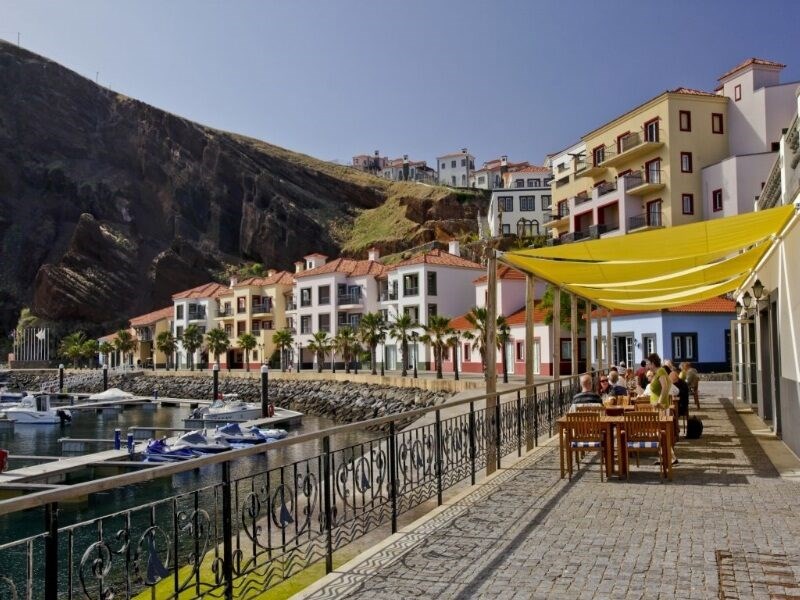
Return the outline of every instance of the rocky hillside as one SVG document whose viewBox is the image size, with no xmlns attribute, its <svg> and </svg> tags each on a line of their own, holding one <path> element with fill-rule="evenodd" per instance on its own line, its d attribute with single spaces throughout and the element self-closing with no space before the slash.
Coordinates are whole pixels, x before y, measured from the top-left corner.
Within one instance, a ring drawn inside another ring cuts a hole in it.
<svg viewBox="0 0 800 600">
<path fill-rule="evenodd" d="M 207 281 L 226 265 L 248 259 L 286 269 L 300 256 L 317 250 L 334 256 L 344 247 L 356 254 L 373 242 L 391 249 L 475 230 L 478 196 L 456 194 L 444 188 L 389 182 L 245 137 L 208 128 L 101 87 L 52 61 L 0 41 L 0 315 L 0 332 L 11 329 L 23 304 L 45 319 L 80 321 L 106 326 L 168 303 L 171 293 Z M 371 233 L 370 214 L 389 202 L 404 231 L 398 243 L 396 227 L 387 236 Z"/>
</svg>

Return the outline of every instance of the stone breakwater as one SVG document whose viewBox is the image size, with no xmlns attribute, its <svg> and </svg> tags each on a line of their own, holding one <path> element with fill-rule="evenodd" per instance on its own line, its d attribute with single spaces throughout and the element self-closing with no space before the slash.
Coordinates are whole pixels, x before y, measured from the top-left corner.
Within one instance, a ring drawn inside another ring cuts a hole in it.
<svg viewBox="0 0 800 600">
<path fill-rule="evenodd" d="M 404 388 L 339 381 L 311 380 L 271 380 L 269 384 L 269 399 L 278 406 L 332 419 L 338 423 L 349 423 L 431 406 L 443 403 L 451 394 L 447 392 L 435 392 L 414 388 Z M 107 385 L 141 396 L 152 396 L 155 389 L 160 397 L 212 399 L 212 377 L 150 377 L 143 373 L 111 374 Z M 254 402 L 260 401 L 260 382 L 256 379 L 239 378 L 228 376 L 220 379 L 219 390 L 224 393 L 236 393 L 244 400 Z M 64 385 L 68 392 L 96 393 L 102 390 L 102 371 L 88 371 L 83 373 L 66 373 Z M 54 389 L 57 384 L 57 375 L 10 372 L 9 383 L 14 387 L 27 390 Z"/>
</svg>

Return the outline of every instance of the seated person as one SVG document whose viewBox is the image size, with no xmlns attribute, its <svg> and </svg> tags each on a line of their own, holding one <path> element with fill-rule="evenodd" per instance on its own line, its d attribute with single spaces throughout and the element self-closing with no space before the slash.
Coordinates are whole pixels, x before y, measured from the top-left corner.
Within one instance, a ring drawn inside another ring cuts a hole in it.
<svg viewBox="0 0 800 600">
<path fill-rule="evenodd" d="M 623 396 L 627 395 L 627 388 L 620 384 L 619 373 L 613 370 L 609 374 L 608 378 L 609 386 L 608 393 L 609 393 L 615 396 Z"/>
<path fill-rule="evenodd" d="M 601 397 L 611 393 L 610 391 L 609 376 L 600 374 L 598 384 L 598 393 Z"/>
<path fill-rule="evenodd" d="M 592 378 L 590 374 L 584 373 L 580 378 L 581 391 L 573 397 L 573 402 L 570 408 L 569 412 L 575 412 L 577 405 L 602 405 L 602 398 L 592 390 Z"/>
</svg>

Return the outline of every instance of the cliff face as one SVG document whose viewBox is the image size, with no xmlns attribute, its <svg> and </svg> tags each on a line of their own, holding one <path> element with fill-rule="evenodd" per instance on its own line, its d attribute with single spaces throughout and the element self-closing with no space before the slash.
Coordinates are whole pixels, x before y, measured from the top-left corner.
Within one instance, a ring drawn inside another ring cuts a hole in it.
<svg viewBox="0 0 800 600">
<path fill-rule="evenodd" d="M 346 228 L 361 211 L 381 205 L 391 194 L 428 203 L 449 196 L 439 188 L 420 194 L 418 185 L 389 183 L 255 140 L 207 128 L 106 89 L 44 58 L 0 41 L 0 331 L 9 331 L 22 304 L 31 304 L 34 313 L 48 319 L 110 323 L 168 303 L 171 293 L 207 281 L 223 264 L 245 259 L 288 269 L 299 256 L 317 251 L 336 256 L 342 243 L 331 235 L 332 222 Z"/>
</svg>

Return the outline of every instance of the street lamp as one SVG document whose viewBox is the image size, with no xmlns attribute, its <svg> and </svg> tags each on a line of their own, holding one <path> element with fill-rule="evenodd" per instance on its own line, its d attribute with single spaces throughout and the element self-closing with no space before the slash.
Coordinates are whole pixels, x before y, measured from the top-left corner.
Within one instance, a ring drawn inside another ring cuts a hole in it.
<svg viewBox="0 0 800 600">
<path fill-rule="evenodd" d="M 300 372 L 301 371 L 301 367 L 302 347 L 301 342 L 297 342 L 297 363 L 296 372 Z"/>
<path fill-rule="evenodd" d="M 417 369 L 417 342 L 419 335 L 415 330 L 411 335 L 413 342 L 414 355 L 413 362 L 413 378 L 417 378 L 418 374 Z"/>
<path fill-rule="evenodd" d="M 764 286 L 761 281 L 757 278 L 753 285 L 753 295 L 756 301 L 758 301 L 762 298 L 764 290 Z"/>
</svg>

